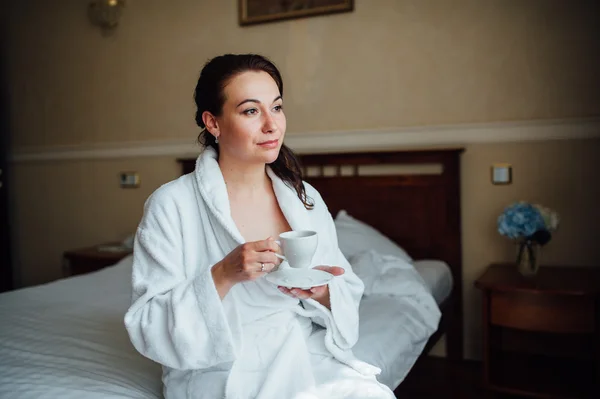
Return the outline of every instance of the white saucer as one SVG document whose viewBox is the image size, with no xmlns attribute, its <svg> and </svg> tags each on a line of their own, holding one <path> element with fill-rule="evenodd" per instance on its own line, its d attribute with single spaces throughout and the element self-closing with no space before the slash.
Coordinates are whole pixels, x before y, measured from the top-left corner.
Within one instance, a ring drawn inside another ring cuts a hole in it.
<svg viewBox="0 0 600 399">
<path fill-rule="evenodd" d="M 284 268 L 268 274 L 265 277 L 268 281 L 276 285 L 291 288 L 310 289 L 310 288 L 327 284 L 334 276 L 330 273 L 321 270 L 313 269 L 304 269 Z"/>
</svg>

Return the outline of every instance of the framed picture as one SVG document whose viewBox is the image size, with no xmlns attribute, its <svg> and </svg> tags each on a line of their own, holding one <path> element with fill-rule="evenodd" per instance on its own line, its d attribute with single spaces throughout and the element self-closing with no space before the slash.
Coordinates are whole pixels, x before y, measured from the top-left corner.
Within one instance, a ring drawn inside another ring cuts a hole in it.
<svg viewBox="0 0 600 399">
<path fill-rule="evenodd" d="M 320 15 L 353 11 L 354 5 L 354 0 L 239 0 L 239 21 L 240 25 L 248 25 L 275 21 L 296 18 Z"/>
</svg>

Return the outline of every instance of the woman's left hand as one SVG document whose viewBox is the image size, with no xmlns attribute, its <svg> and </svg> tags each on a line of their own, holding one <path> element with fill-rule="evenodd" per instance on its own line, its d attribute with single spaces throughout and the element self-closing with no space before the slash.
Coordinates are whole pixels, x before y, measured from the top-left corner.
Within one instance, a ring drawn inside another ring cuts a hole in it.
<svg viewBox="0 0 600 399">
<path fill-rule="evenodd" d="M 293 288 L 289 289 L 285 287 L 279 286 L 278 289 L 283 293 L 298 299 L 308 299 L 310 298 L 315 300 L 330 309 L 329 289 L 327 284 L 322 286 L 318 286 L 307 290 L 298 288 Z M 332 274 L 335 276 L 343 275 L 345 271 L 342 267 L 332 266 L 318 266 L 313 269 L 322 270 Z"/>
</svg>

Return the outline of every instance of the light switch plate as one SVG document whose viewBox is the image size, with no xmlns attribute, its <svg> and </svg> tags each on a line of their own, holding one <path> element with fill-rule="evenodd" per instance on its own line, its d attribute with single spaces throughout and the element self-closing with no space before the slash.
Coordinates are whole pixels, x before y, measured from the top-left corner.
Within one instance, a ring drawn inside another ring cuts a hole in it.
<svg viewBox="0 0 600 399">
<path fill-rule="evenodd" d="M 497 163 L 492 165 L 491 170 L 491 180 L 493 184 L 500 185 L 511 184 L 512 180 L 512 165 L 505 163 Z"/>
<path fill-rule="evenodd" d="M 140 179 L 138 173 L 134 172 L 122 172 L 120 175 L 120 186 L 123 188 L 134 188 L 139 187 L 140 183 Z"/>
</svg>

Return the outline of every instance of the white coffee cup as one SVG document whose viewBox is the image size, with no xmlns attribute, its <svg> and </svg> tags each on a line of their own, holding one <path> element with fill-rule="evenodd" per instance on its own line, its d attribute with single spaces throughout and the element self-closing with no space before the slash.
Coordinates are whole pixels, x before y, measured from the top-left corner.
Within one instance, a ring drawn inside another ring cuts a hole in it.
<svg viewBox="0 0 600 399">
<path fill-rule="evenodd" d="M 275 255 L 284 260 L 286 260 L 290 267 L 295 268 L 309 268 L 313 257 L 316 251 L 318 242 L 318 234 L 314 231 L 302 230 L 300 231 L 291 231 L 285 232 L 279 235 L 279 240 L 276 240 L 277 244 L 281 246 L 284 256 L 277 254 Z"/>
</svg>

